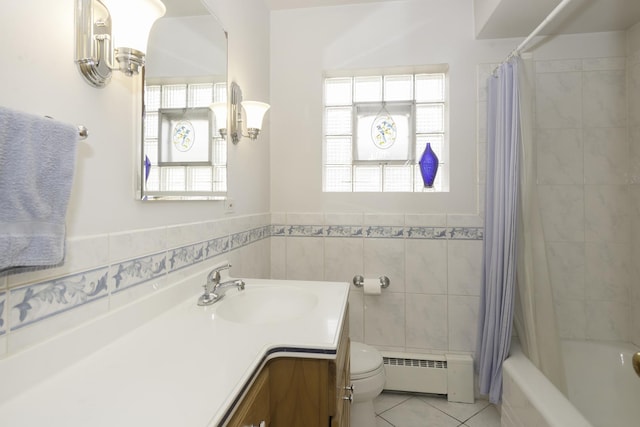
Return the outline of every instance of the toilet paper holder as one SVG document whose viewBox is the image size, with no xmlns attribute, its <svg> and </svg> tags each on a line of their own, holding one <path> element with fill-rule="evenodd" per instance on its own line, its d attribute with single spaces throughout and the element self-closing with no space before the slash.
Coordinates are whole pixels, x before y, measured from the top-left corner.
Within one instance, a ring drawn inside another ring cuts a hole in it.
<svg viewBox="0 0 640 427">
<path fill-rule="evenodd" d="M 364 277 L 361 275 L 355 275 L 352 280 L 352 282 L 355 286 L 359 288 L 364 286 Z M 386 276 L 380 276 L 379 279 L 381 288 L 385 289 L 389 287 L 390 283 L 390 279 Z"/>
</svg>

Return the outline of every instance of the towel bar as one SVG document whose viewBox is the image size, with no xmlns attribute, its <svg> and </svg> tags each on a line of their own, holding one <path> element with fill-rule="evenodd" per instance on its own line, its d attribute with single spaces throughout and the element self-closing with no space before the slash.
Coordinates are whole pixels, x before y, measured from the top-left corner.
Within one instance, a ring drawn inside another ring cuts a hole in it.
<svg viewBox="0 0 640 427">
<path fill-rule="evenodd" d="M 88 136 L 88 130 L 85 126 L 81 125 L 78 125 L 77 127 L 78 129 L 79 139 L 82 140 L 86 139 Z"/>
<path fill-rule="evenodd" d="M 85 126 L 81 125 L 77 125 L 78 132 L 79 136 L 79 139 L 82 140 L 86 139 L 88 136 L 88 130 Z M 53 119 L 53 117 L 46 115 L 44 116 L 49 119 Z"/>
</svg>

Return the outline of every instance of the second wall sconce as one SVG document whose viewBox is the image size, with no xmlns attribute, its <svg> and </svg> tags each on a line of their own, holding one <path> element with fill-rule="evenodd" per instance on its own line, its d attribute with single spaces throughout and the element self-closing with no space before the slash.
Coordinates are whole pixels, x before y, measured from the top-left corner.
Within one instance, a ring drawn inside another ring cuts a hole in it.
<svg viewBox="0 0 640 427">
<path fill-rule="evenodd" d="M 102 87 L 109 83 L 113 69 L 118 69 L 128 76 L 136 75 L 144 65 L 148 37 L 153 23 L 165 14 L 166 9 L 161 0 L 76 0 L 75 16 L 76 26 L 76 61 L 82 74 L 90 85 L 97 87 Z"/>
<path fill-rule="evenodd" d="M 242 101 L 242 91 L 237 83 L 232 82 L 230 86 L 229 127 L 228 133 L 231 137 L 233 144 L 237 144 L 243 136 L 255 140 L 258 136 L 262 127 L 263 118 L 270 106 L 269 104 L 255 101 Z M 227 129 L 221 127 L 222 123 L 226 125 L 227 121 L 226 112 L 226 104 L 218 103 L 213 103 L 210 107 L 216 116 L 216 121 L 219 125 L 216 126 L 223 137 L 227 135 Z M 243 134 L 242 123 L 245 122 L 247 134 Z M 245 119 L 243 119 L 242 110 L 244 110 L 244 115 Z"/>
</svg>

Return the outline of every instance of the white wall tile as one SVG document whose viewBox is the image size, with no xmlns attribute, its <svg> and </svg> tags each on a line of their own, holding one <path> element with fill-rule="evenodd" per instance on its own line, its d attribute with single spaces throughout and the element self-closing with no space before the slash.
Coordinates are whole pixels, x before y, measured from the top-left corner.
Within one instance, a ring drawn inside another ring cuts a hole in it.
<svg viewBox="0 0 640 427">
<path fill-rule="evenodd" d="M 550 279 L 554 293 L 555 299 L 585 299 L 585 270 L 586 266 L 585 253 L 585 246 L 584 242 L 551 242 L 547 244 L 547 260 L 549 271 Z"/>
<path fill-rule="evenodd" d="M 631 204 L 627 186 L 620 186 L 608 185 L 606 186 L 594 185 L 585 186 L 585 237 L 586 241 L 629 242 L 631 233 Z"/>
<path fill-rule="evenodd" d="M 585 184 L 615 184 L 620 185 L 628 183 L 630 166 L 629 145 L 627 138 L 627 128 L 612 128 L 596 128 L 584 130 L 584 180 Z"/>
<path fill-rule="evenodd" d="M 625 70 L 609 70 L 605 71 L 583 72 L 583 103 L 582 108 L 584 125 L 586 128 L 597 127 L 621 127 L 627 125 L 626 79 L 626 74 Z"/>
<path fill-rule="evenodd" d="M 441 240 L 407 239 L 405 242 L 406 275 L 405 280 L 405 286 L 406 292 L 417 293 L 446 295 L 448 286 L 447 265 L 447 240 Z"/>
<path fill-rule="evenodd" d="M 444 351 L 448 350 L 447 307 L 447 295 L 432 295 L 414 294 L 406 293 L 406 346 L 409 347 Z"/>
<path fill-rule="evenodd" d="M 585 274 L 585 282 L 586 298 L 590 300 L 598 300 L 627 302 L 630 297 L 629 286 L 632 278 L 631 243 L 587 242 L 585 246 L 586 267 Z"/>
<path fill-rule="evenodd" d="M 582 77 L 580 72 L 563 72 L 559 73 L 538 74 L 536 77 L 536 124 L 538 128 L 574 128 L 582 126 Z"/>
<path fill-rule="evenodd" d="M 550 241 L 584 241 L 584 191 L 582 186 L 572 185 L 554 186 L 547 185 L 543 186 L 539 186 L 539 196 L 542 220 L 545 234 L 545 240 Z"/>
<path fill-rule="evenodd" d="M 559 337 L 565 339 L 586 339 L 586 327 L 587 317 L 585 301 L 583 300 L 555 300 L 555 308 Z"/>
<path fill-rule="evenodd" d="M 271 251 L 271 279 L 286 279 L 286 237 L 270 237 Z"/>
<path fill-rule="evenodd" d="M 110 262 L 115 262 L 160 252 L 167 249 L 167 230 L 165 226 L 156 228 L 115 233 L 109 234 L 109 258 Z"/>
<path fill-rule="evenodd" d="M 591 301 L 587 301 L 586 306 L 586 339 L 624 341 L 628 340 L 631 317 L 628 302 Z"/>
<path fill-rule="evenodd" d="M 470 295 L 479 296 L 480 292 L 482 272 L 482 260 L 483 242 L 479 241 L 449 240 L 448 245 L 448 291 L 449 295 Z"/>
<path fill-rule="evenodd" d="M 384 346 L 405 347 L 405 293 L 390 293 L 384 292 L 379 296 L 364 296 L 364 341 L 368 344 Z"/>
<path fill-rule="evenodd" d="M 584 181 L 584 177 L 582 133 L 580 129 L 538 129 L 535 133 L 535 141 L 537 149 L 537 175 L 539 184 L 578 184 L 582 185 Z"/>
<path fill-rule="evenodd" d="M 353 341 L 364 342 L 364 292 L 351 289 L 349 293 L 348 302 L 349 300 L 349 336 Z"/>
<path fill-rule="evenodd" d="M 324 280 L 333 281 L 343 281 L 351 283 L 354 275 L 364 275 L 363 256 L 363 249 L 364 243 L 362 238 L 326 238 L 324 244 Z"/>
<path fill-rule="evenodd" d="M 479 306 L 479 297 L 471 296 L 462 296 L 448 295 L 448 316 L 449 350 L 455 351 L 476 352 L 476 342 Z"/>
<path fill-rule="evenodd" d="M 323 280 L 324 268 L 324 246 L 322 238 L 306 237 L 286 237 L 286 257 L 287 279 L 292 280 Z"/>
<path fill-rule="evenodd" d="M 391 293 L 403 293 L 405 290 L 405 251 L 403 239 L 367 238 L 364 241 L 364 272 L 363 276 L 366 278 L 376 278 L 380 276 L 387 276 L 390 280 L 390 286 L 382 292 Z"/>
</svg>

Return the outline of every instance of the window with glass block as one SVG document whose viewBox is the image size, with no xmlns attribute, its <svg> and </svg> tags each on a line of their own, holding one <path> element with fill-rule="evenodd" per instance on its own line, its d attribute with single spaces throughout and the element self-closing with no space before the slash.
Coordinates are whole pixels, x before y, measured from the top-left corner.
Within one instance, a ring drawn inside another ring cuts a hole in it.
<svg viewBox="0 0 640 427">
<path fill-rule="evenodd" d="M 227 102 L 227 86 L 225 81 L 221 83 L 164 84 L 146 84 L 145 89 L 145 113 L 143 159 L 148 158 L 151 165 L 150 172 L 145 184 L 145 194 L 180 192 L 203 193 L 218 192 L 223 193 L 227 191 L 227 151 L 226 140 L 218 134 L 212 136 L 212 145 L 211 166 L 194 165 L 166 166 L 161 166 L 159 159 L 159 117 L 161 109 L 178 108 L 208 108 L 212 102 Z M 217 124 L 211 123 L 211 129 L 218 129 Z M 215 122 L 215 114 L 211 118 Z"/>
<path fill-rule="evenodd" d="M 435 192 L 448 191 L 447 103 L 446 72 L 442 72 L 334 77 L 326 77 L 324 84 L 323 191 L 328 192 Z M 418 163 L 428 142 L 440 161 L 433 188 L 424 187 Z"/>
</svg>

